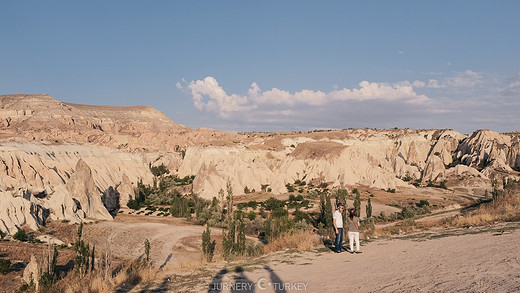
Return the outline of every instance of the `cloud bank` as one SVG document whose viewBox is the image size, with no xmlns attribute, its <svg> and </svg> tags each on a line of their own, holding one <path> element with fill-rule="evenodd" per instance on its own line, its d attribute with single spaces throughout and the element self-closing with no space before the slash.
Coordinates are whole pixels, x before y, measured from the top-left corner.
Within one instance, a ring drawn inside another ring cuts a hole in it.
<svg viewBox="0 0 520 293">
<path fill-rule="evenodd" d="M 399 101 L 405 103 L 417 104 L 426 103 L 430 100 L 426 95 L 418 94 L 414 91 L 413 86 L 418 86 L 425 87 L 424 83 L 417 81 L 411 83 L 407 81 L 398 83 L 383 83 L 363 81 L 359 83 L 359 88 L 350 89 L 344 88 L 326 93 L 321 91 L 303 90 L 293 93 L 275 88 L 270 90 L 262 91 L 256 82 L 252 83 L 247 95 L 227 94 L 214 77 L 209 76 L 201 80 L 192 81 L 184 87 L 179 83 L 176 84 L 178 88 L 187 90 L 191 93 L 195 107 L 200 111 L 213 112 L 217 113 L 223 118 L 228 117 L 235 112 L 246 112 L 266 106 L 281 105 L 284 107 L 307 106 L 322 106 L 333 103 L 336 101 L 368 101 L 372 100 L 389 101 Z"/>
<path fill-rule="evenodd" d="M 454 72 L 449 76 L 437 74 L 432 78 L 422 81 L 381 82 L 361 81 L 355 88 L 339 88 L 336 84 L 330 92 L 306 89 L 293 92 L 276 88 L 263 90 L 256 82 L 252 82 L 246 94 L 227 93 L 213 76 L 208 76 L 203 79 L 177 83 L 178 88 L 190 94 L 196 109 L 214 117 L 225 130 L 248 131 L 306 130 L 329 128 L 370 127 L 451 128 L 468 129 L 487 128 L 477 125 L 485 115 L 486 121 L 499 119 L 501 110 L 508 112 L 512 110 L 499 106 L 514 103 L 520 88 L 520 79 L 512 79 L 501 88 L 480 73 L 468 70 L 461 72 Z M 490 107 L 496 108 L 496 112 L 490 113 Z"/>
</svg>

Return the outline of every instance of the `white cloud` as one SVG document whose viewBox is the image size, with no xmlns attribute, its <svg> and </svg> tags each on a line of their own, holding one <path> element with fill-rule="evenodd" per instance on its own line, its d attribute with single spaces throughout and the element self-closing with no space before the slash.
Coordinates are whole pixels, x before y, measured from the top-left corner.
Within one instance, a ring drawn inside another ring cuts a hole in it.
<svg viewBox="0 0 520 293">
<path fill-rule="evenodd" d="M 389 101 L 401 101 L 407 103 L 423 103 L 429 100 L 427 96 L 418 94 L 414 91 L 413 87 L 425 87 L 426 83 L 418 81 L 411 82 L 405 81 L 398 83 L 382 83 L 363 81 L 359 83 L 359 88 L 348 89 L 346 88 L 335 90 L 328 93 L 305 89 L 294 93 L 276 88 L 270 90 L 262 91 L 256 82 L 252 83 L 247 96 L 243 96 L 236 94 L 227 94 L 214 77 L 209 76 L 202 80 L 191 81 L 185 88 L 190 91 L 196 108 L 201 111 L 212 112 L 216 112 L 222 117 L 229 117 L 230 113 L 244 112 L 261 107 L 267 107 L 275 105 L 284 105 L 287 107 L 292 107 L 304 105 L 309 106 L 320 106 L 338 101 L 368 101 L 372 100 Z M 183 88 L 180 83 L 176 83 L 178 88 Z"/>
<path fill-rule="evenodd" d="M 250 104 L 247 97 L 234 94 L 230 95 L 227 94 L 213 77 L 209 76 L 203 80 L 191 81 L 187 87 L 191 92 L 195 107 L 200 111 L 215 112 L 219 113 L 220 116 L 227 117 L 231 112 L 244 111 L 248 111 L 254 108 L 255 106 Z M 210 98 L 206 101 L 205 97 Z M 180 86 L 179 82 L 177 86 Z"/>
<path fill-rule="evenodd" d="M 471 88 L 482 82 L 482 74 L 478 73 L 471 70 L 467 70 L 463 72 L 456 72 L 454 75 L 440 80 L 436 79 L 430 79 L 425 87 L 432 88 Z"/>
<path fill-rule="evenodd" d="M 392 101 L 401 100 L 414 103 L 427 101 L 429 99 L 424 95 L 419 95 L 414 91 L 411 83 L 407 81 L 399 83 L 389 84 L 391 83 L 380 83 L 363 81 L 359 83 L 360 88 L 356 88 L 351 90 L 346 88 L 341 90 L 331 92 L 329 95 L 333 100 L 356 100 L 360 101 L 375 100 L 383 100 Z"/>
<path fill-rule="evenodd" d="M 465 87 L 472 87 L 481 82 L 482 77 L 479 73 L 469 70 L 465 70 L 467 71 L 457 73 L 456 75 L 452 77 L 446 78 L 444 82 L 447 87 L 460 87 L 458 88 Z"/>
<path fill-rule="evenodd" d="M 222 130 L 249 131 L 266 131 L 309 130 L 321 128 L 378 127 L 441 128 L 445 127 L 471 131 L 477 128 L 494 128 L 511 129 L 511 125 L 505 124 L 504 119 L 508 121 L 518 121 L 517 115 L 520 87 L 520 74 L 512 77 L 494 77 L 487 74 L 468 70 L 433 76 L 432 79 L 422 81 L 380 82 L 361 81 L 358 86 L 347 88 L 335 86 L 329 91 L 305 89 L 294 92 L 278 88 L 262 89 L 256 82 L 252 82 L 246 94 L 227 93 L 212 76 L 189 82 L 183 81 L 176 83 L 177 87 L 189 93 L 196 108 L 204 113 L 216 113 L 219 117 L 211 125 L 222 125 Z M 474 117 L 488 117 L 490 122 L 475 122 Z M 214 119 L 214 115 L 207 115 L 208 119 Z"/>
<path fill-rule="evenodd" d="M 520 88 L 520 81 L 518 81 L 510 83 L 509 88 L 512 89 Z"/>
</svg>

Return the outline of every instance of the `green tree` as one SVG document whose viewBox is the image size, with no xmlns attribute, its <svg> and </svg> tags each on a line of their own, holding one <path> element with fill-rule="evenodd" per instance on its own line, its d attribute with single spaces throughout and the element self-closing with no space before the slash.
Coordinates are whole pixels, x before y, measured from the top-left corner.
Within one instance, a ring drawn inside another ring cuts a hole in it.
<svg viewBox="0 0 520 293">
<path fill-rule="evenodd" d="M 264 223 L 264 231 L 268 240 L 271 241 L 277 238 L 284 233 L 290 230 L 294 227 L 294 220 L 289 219 L 289 215 L 288 211 L 284 208 L 278 208 L 273 210 L 270 215 L 268 219 Z"/>
<path fill-rule="evenodd" d="M 89 267 L 89 261 L 90 251 L 89 244 L 86 244 L 82 239 L 83 222 L 82 224 L 81 222 L 77 232 L 77 240 L 74 245 L 74 249 L 76 253 L 75 264 L 75 268 L 77 272 L 81 275 L 86 275 L 88 271 Z"/>
<path fill-rule="evenodd" d="M 229 180 L 226 185 L 227 193 L 227 199 L 226 197 L 227 205 L 227 218 L 228 224 L 229 226 L 229 222 L 233 221 L 233 204 L 234 206 L 233 199 L 233 192 L 232 188 L 231 183 Z"/>
<path fill-rule="evenodd" d="M 372 209 L 371 200 L 372 199 L 368 198 L 368 202 L 366 208 L 366 215 L 367 219 L 371 219 L 372 217 Z"/>
<path fill-rule="evenodd" d="M 324 193 L 320 193 L 320 209 L 319 222 L 324 224 L 325 226 L 326 224 L 326 210 L 325 195 Z"/>
<path fill-rule="evenodd" d="M 55 283 L 58 279 L 56 271 L 58 252 L 56 246 L 53 246 L 53 249 L 52 256 L 50 252 L 47 257 L 47 266 L 40 277 L 39 283 L 43 288 L 47 288 L 51 285 Z"/>
<path fill-rule="evenodd" d="M 347 203 L 346 201 L 348 196 L 348 192 L 346 189 L 340 188 L 342 189 L 337 189 L 334 194 L 336 201 L 336 207 L 339 203 L 343 204 L 344 208 L 342 212 L 342 215 L 343 223 L 346 223 L 347 209 Z"/>
<path fill-rule="evenodd" d="M 361 202 L 359 193 L 357 193 L 357 194 L 354 201 L 354 207 L 356 211 L 356 216 L 359 217 L 360 217 Z"/>
<path fill-rule="evenodd" d="M 171 204 L 170 212 L 172 216 L 181 218 L 186 217 L 188 217 L 191 213 L 189 205 L 189 200 L 179 195 L 180 196 L 175 196 L 172 201 L 172 206 Z"/>
<path fill-rule="evenodd" d="M 326 221 L 326 227 L 328 228 L 332 228 L 333 226 L 333 210 L 331 202 L 331 199 L 329 195 L 326 195 L 326 209 L 325 213 Z"/>
<path fill-rule="evenodd" d="M 150 241 L 147 239 L 145 239 L 144 244 L 145 254 L 146 258 L 146 262 L 148 263 L 150 258 L 150 254 L 151 246 Z"/>
<path fill-rule="evenodd" d="M 202 235 L 202 252 L 204 257 L 207 262 L 210 262 L 211 260 L 212 252 L 211 235 L 211 231 L 209 225 L 207 225 L 205 230 Z"/>
<path fill-rule="evenodd" d="M 238 221 L 238 229 L 236 245 L 235 250 L 238 255 L 242 255 L 245 253 L 246 247 L 246 246 L 245 225 L 243 221 L 242 220 Z"/>
</svg>

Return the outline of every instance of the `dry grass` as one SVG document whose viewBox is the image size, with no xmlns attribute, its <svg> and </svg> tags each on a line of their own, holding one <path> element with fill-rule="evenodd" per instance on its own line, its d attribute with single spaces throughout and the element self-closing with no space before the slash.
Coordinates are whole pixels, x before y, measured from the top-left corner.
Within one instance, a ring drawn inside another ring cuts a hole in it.
<svg viewBox="0 0 520 293">
<path fill-rule="evenodd" d="M 301 231 L 303 232 L 291 233 L 286 233 L 274 240 L 264 246 L 264 253 L 268 253 L 282 250 L 286 249 L 307 250 L 311 250 L 320 244 L 320 239 L 316 234 L 311 231 Z"/>
<path fill-rule="evenodd" d="M 520 192 L 517 190 L 511 190 L 506 192 L 491 202 L 485 203 L 480 206 L 475 210 L 463 215 L 458 216 L 452 219 L 445 221 L 445 224 L 449 226 L 462 227 L 490 224 L 495 222 L 516 221 L 520 221 Z"/>
<path fill-rule="evenodd" d="M 203 264 L 202 260 L 180 260 L 175 268 L 175 271 L 180 272 L 192 272 L 196 271 L 202 267 L 204 265 Z"/>
<path fill-rule="evenodd" d="M 370 236 L 380 236 L 387 237 L 393 234 L 399 234 L 442 227 L 447 228 L 455 228 L 475 226 L 480 226 L 492 224 L 499 222 L 507 222 L 520 221 L 520 181 L 506 189 L 496 198 L 492 201 L 483 203 L 475 209 L 448 219 L 433 220 L 420 222 L 416 222 L 411 219 L 404 220 L 392 226 L 383 228 L 377 228 L 364 235 Z"/>
<path fill-rule="evenodd" d="M 138 284 L 145 284 L 161 278 L 159 270 L 150 266 L 146 265 L 141 262 L 133 262 L 125 264 L 116 274 L 107 274 L 101 270 L 96 270 L 84 276 L 74 273 L 70 274 L 56 284 L 61 292 L 73 293 L 94 292 L 113 292 L 125 286 L 134 286 Z"/>
</svg>

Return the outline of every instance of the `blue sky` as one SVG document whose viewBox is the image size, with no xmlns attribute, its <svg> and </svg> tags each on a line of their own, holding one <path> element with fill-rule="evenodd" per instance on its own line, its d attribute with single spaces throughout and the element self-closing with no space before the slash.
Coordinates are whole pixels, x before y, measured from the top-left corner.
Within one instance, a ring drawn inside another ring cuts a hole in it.
<svg viewBox="0 0 520 293">
<path fill-rule="evenodd" d="M 37 1 L 10 1 L 0 0 L 0 94 L 46 93 L 63 102 L 102 105 L 152 105 L 176 122 L 192 128 L 204 127 L 232 131 L 272 131 L 359 128 L 451 128 L 466 133 L 483 128 L 503 132 L 520 130 L 520 1 Z"/>
</svg>

